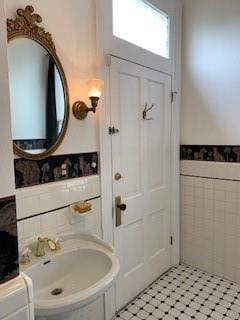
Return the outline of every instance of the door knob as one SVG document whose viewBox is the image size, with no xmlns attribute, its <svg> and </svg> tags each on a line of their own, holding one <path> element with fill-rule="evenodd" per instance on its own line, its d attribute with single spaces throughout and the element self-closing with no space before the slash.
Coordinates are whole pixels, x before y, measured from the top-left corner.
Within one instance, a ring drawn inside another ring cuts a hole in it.
<svg viewBox="0 0 240 320">
<path fill-rule="evenodd" d="M 122 177 L 121 173 L 116 173 L 114 177 L 116 181 L 119 181 Z"/>
<path fill-rule="evenodd" d="M 116 227 L 119 227 L 122 223 L 121 211 L 125 211 L 127 207 L 125 203 L 124 205 L 121 201 L 121 197 L 119 196 L 118 195 L 115 199 L 115 207 L 116 223 Z"/>
<path fill-rule="evenodd" d="M 125 211 L 127 207 L 126 204 L 121 203 L 123 204 L 118 204 L 117 207 L 118 208 L 122 211 Z"/>
</svg>

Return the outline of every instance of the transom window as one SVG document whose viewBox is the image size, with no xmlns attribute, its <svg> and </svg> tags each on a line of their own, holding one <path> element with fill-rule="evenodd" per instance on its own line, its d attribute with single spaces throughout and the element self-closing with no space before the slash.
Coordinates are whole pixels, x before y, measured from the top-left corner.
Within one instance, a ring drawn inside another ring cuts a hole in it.
<svg viewBox="0 0 240 320">
<path fill-rule="evenodd" d="M 138 46 L 149 51 L 165 58 L 169 58 L 169 54 L 170 18 L 167 14 L 159 10 L 143 0 L 113 0 L 113 35 L 121 39 Z"/>
</svg>

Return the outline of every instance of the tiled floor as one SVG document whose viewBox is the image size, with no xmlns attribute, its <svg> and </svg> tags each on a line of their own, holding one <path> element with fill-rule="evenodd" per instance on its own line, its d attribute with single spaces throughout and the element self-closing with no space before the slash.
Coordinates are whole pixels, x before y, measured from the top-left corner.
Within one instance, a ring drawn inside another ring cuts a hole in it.
<svg viewBox="0 0 240 320">
<path fill-rule="evenodd" d="M 240 319 L 240 286 L 225 280 L 184 265 L 179 265 L 171 270 L 154 283 L 117 315 L 116 320 L 155 320 L 159 319 L 168 320 L 188 320 L 192 319 L 201 320 L 211 319 L 216 320 L 227 320 Z"/>
</svg>

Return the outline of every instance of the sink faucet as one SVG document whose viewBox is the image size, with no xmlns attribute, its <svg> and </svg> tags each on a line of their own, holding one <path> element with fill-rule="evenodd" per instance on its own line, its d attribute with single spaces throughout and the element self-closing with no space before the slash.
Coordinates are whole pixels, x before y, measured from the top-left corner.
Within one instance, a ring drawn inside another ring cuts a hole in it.
<svg viewBox="0 0 240 320">
<path fill-rule="evenodd" d="M 59 249 L 59 247 L 55 241 L 49 238 L 43 238 L 39 237 L 38 240 L 35 253 L 35 256 L 40 257 L 45 256 L 45 245 L 47 244 L 49 248 L 51 251 L 55 251 Z"/>
</svg>

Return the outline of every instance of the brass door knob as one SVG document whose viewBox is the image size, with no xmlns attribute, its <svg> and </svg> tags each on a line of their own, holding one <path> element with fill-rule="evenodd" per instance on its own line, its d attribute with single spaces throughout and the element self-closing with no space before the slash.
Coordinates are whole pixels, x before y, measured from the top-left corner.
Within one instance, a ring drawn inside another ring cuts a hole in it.
<svg viewBox="0 0 240 320">
<path fill-rule="evenodd" d="M 121 173 L 116 173 L 114 177 L 116 181 L 119 181 L 122 177 Z"/>
<path fill-rule="evenodd" d="M 127 207 L 125 203 L 124 205 L 121 201 L 121 196 L 117 196 L 116 198 L 115 196 L 115 206 L 116 222 L 116 227 L 119 227 L 122 223 L 122 215 L 121 211 L 125 211 Z"/>
<path fill-rule="evenodd" d="M 122 211 L 125 211 L 127 207 L 126 204 L 118 204 L 117 207 L 118 208 Z"/>
</svg>

